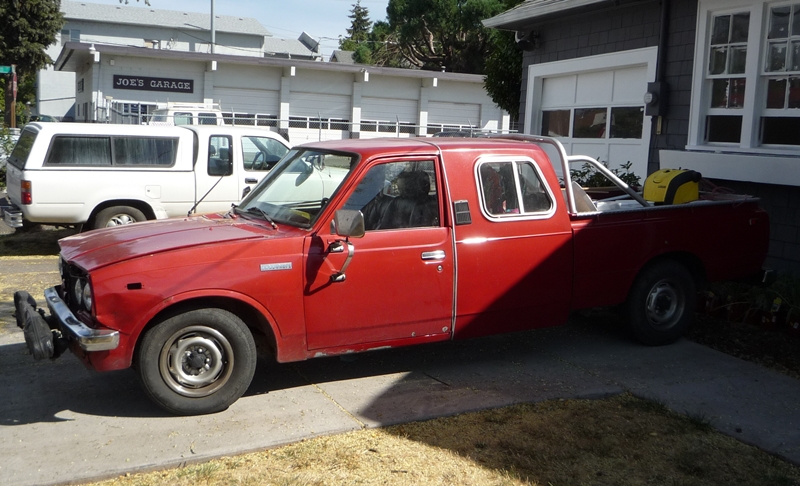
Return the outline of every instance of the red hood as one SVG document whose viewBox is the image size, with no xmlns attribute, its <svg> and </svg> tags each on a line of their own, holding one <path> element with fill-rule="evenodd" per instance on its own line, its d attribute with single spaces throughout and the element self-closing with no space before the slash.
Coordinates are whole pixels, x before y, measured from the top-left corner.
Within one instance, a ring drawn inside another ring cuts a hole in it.
<svg viewBox="0 0 800 486">
<path fill-rule="evenodd" d="M 297 233 L 297 228 L 283 226 L 276 230 L 247 222 L 241 219 L 225 219 L 215 215 L 208 217 L 196 217 L 147 222 L 87 232 L 64 238 L 59 241 L 62 256 L 68 261 L 76 263 L 87 271 L 142 256 L 200 245 L 252 239 L 281 237 L 288 233 Z"/>
</svg>

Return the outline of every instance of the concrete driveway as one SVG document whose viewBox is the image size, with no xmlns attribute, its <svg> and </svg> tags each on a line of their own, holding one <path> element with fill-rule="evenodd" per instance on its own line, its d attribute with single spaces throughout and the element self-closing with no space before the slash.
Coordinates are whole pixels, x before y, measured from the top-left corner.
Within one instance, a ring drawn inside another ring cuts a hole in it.
<svg viewBox="0 0 800 486">
<path fill-rule="evenodd" d="M 800 385 L 799 381 L 684 340 L 667 347 L 647 348 L 631 342 L 625 333 L 605 319 L 577 317 L 563 327 L 469 341 L 381 351 L 341 359 L 326 358 L 285 365 L 261 361 L 255 379 L 247 394 L 224 413 L 198 417 L 170 417 L 146 400 L 132 371 L 103 374 L 88 371 L 70 354 L 54 362 L 35 362 L 28 354 L 18 331 L 0 335 L 0 476 L 2 485 L 38 485 L 89 480 L 144 470 L 162 468 L 281 445 L 310 437 L 519 403 L 559 398 L 608 396 L 628 390 L 637 395 L 661 401 L 674 410 L 708 418 L 720 431 L 800 464 Z"/>
</svg>

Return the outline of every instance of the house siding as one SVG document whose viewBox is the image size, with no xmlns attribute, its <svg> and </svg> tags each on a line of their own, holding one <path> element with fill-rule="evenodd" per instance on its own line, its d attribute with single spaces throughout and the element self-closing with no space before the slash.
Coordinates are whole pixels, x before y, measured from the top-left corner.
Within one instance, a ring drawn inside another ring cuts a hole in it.
<svg viewBox="0 0 800 486">
<path fill-rule="evenodd" d="M 537 48 L 523 54 L 523 78 L 520 102 L 520 121 L 525 120 L 528 79 L 528 65 L 537 64 L 617 52 L 646 47 L 658 46 L 660 29 L 661 3 L 656 1 L 641 1 L 575 14 L 566 13 L 560 18 L 540 22 L 532 21 L 525 30 L 538 32 Z M 663 79 L 668 85 L 667 109 L 659 132 L 653 117 L 648 165 L 649 173 L 660 168 L 659 150 L 684 150 L 688 143 L 698 5 L 698 0 L 672 0 L 669 5 L 667 47 L 663 68 Z M 714 180 L 716 184 L 733 189 L 737 192 L 761 197 L 761 206 L 770 214 L 771 228 L 770 248 L 766 265 L 779 271 L 800 275 L 800 187 L 719 180 Z"/>
</svg>

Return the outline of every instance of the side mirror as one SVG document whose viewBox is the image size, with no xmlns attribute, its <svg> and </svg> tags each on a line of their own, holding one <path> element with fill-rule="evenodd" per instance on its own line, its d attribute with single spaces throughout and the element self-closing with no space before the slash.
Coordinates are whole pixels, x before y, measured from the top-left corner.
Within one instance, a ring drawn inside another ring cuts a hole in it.
<svg viewBox="0 0 800 486">
<path fill-rule="evenodd" d="M 334 218 L 335 233 L 339 236 L 347 238 L 351 237 L 356 238 L 364 237 L 365 231 L 364 215 L 358 210 L 353 210 L 341 209 L 336 211 Z"/>
</svg>

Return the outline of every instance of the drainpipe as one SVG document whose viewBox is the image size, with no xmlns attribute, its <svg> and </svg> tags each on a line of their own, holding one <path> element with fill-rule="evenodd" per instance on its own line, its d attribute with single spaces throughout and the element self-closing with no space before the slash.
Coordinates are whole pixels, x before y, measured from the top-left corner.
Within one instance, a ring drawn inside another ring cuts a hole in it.
<svg viewBox="0 0 800 486">
<path fill-rule="evenodd" d="M 211 10 L 210 14 L 211 16 L 210 22 L 211 42 L 211 53 L 214 54 L 215 52 L 215 43 L 216 45 L 215 36 L 215 0 L 211 0 Z"/>
</svg>

